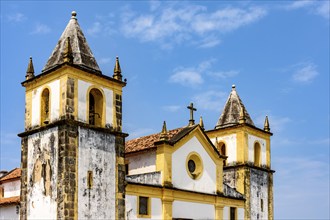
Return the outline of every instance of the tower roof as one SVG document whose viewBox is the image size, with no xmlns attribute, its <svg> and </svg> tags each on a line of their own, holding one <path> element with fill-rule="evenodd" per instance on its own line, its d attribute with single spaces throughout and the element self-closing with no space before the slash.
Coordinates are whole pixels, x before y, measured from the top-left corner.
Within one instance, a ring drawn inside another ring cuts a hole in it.
<svg viewBox="0 0 330 220">
<path fill-rule="evenodd" d="M 236 89 L 235 85 L 232 85 L 232 90 L 228 98 L 221 115 L 215 127 L 215 129 L 231 126 L 239 124 L 240 114 L 241 108 L 243 108 L 245 120 L 245 123 L 249 124 L 253 126 L 254 126 L 254 124 L 251 118 L 237 92 Z"/>
<path fill-rule="evenodd" d="M 44 72 L 65 62 L 65 55 L 68 50 L 66 41 L 69 39 L 69 46 L 71 46 L 70 51 L 72 54 L 73 59 L 72 63 L 81 67 L 85 68 L 101 73 L 101 71 L 88 44 L 84 35 L 78 23 L 76 16 L 76 12 L 72 11 L 72 16 L 70 20 L 60 38 L 56 46 L 43 69 L 42 72 Z"/>
</svg>

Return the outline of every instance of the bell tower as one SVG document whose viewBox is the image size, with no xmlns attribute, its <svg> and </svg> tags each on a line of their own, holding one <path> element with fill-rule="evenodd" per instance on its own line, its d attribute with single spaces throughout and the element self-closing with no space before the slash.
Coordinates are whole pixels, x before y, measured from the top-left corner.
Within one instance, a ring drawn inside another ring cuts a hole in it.
<svg viewBox="0 0 330 220">
<path fill-rule="evenodd" d="M 221 154 L 227 156 L 224 166 L 224 183 L 236 189 L 245 196 L 245 219 L 273 219 L 273 174 L 275 171 L 271 170 L 271 164 L 270 137 L 272 136 L 269 125 L 268 117 L 266 116 L 264 127 L 263 129 L 257 128 L 254 124 L 251 118 L 238 94 L 234 85 L 225 105 L 222 113 L 216 125 L 214 130 L 206 131 L 209 138 L 218 149 Z"/>
<path fill-rule="evenodd" d="M 22 138 L 21 165 L 22 170 L 21 183 L 21 219 L 123 219 L 125 215 L 124 185 L 125 177 L 124 146 L 126 134 L 122 132 L 122 88 L 127 84 L 122 79 L 118 56 L 116 60 L 113 76 L 103 75 L 77 21 L 76 12 L 72 12 L 72 15 L 56 46 L 40 74 L 35 75 L 32 58 L 29 62 L 25 80 L 21 85 L 26 88 L 25 97 L 25 131 L 18 135 Z"/>
</svg>

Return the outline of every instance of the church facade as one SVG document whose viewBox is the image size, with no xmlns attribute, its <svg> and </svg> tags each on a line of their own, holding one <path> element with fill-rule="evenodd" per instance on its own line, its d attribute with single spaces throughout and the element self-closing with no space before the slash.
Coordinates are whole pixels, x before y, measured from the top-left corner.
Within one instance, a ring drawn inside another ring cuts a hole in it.
<svg viewBox="0 0 330 220">
<path fill-rule="evenodd" d="M 21 171 L 20 218 L 25 219 L 189 219 L 273 219 L 273 172 L 270 157 L 270 140 L 271 134 L 267 116 L 263 130 L 254 125 L 235 88 L 233 87 L 218 122 L 213 130 L 205 130 L 202 119 L 196 124 L 193 117 L 193 103 L 189 106 L 191 117 L 188 123 L 180 128 L 167 130 L 165 121 L 159 133 L 126 141 L 127 134 L 122 131 L 122 89 L 127 85 L 122 75 L 118 57 L 116 58 L 113 76 L 103 75 L 89 47 L 76 18 L 76 13 L 72 11 L 72 16 L 41 73 L 35 76 L 32 57 L 29 62 L 25 81 L 21 84 L 26 88 L 25 105 L 25 131 L 19 134 L 22 140 Z"/>
</svg>

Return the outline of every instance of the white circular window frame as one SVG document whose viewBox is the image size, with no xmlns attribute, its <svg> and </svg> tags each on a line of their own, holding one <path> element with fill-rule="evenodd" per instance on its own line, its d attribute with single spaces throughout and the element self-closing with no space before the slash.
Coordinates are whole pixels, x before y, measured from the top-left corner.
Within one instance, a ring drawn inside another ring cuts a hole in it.
<svg viewBox="0 0 330 220">
<path fill-rule="evenodd" d="M 203 166 L 203 162 L 201 156 L 196 152 L 192 152 L 190 153 L 189 153 L 186 159 L 185 166 L 186 166 L 186 170 L 190 178 L 196 180 L 200 179 L 203 173 L 204 168 Z M 188 164 L 189 160 L 190 160 L 194 161 L 195 165 L 195 169 L 194 172 L 190 172 L 189 169 Z"/>
</svg>

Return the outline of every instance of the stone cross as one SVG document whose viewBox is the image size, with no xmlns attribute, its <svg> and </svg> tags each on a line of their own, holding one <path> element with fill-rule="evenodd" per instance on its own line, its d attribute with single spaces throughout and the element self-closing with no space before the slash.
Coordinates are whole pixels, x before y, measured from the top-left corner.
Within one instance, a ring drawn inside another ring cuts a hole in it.
<svg viewBox="0 0 330 220">
<path fill-rule="evenodd" d="M 191 104 L 190 102 L 190 105 L 186 107 L 190 110 L 190 115 L 189 126 L 191 126 L 195 124 L 193 117 L 193 111 L 197 111 L 196 107 L 195 109 L 192 102 Z"/>
</svg>

